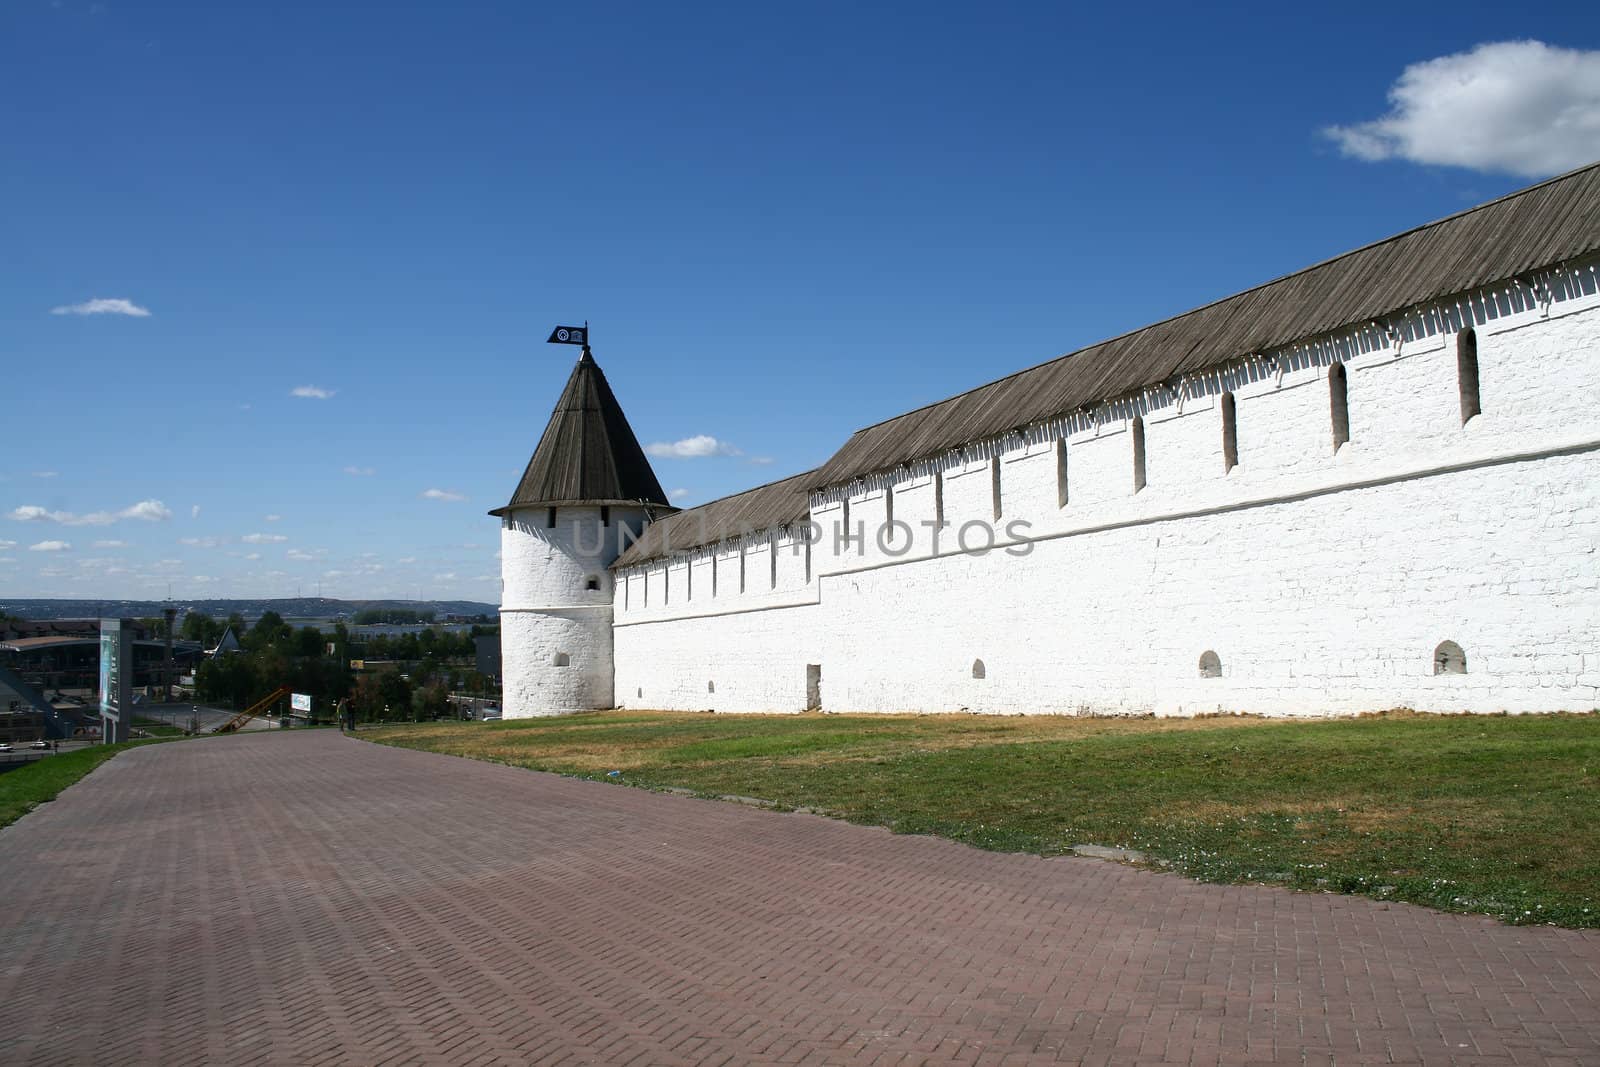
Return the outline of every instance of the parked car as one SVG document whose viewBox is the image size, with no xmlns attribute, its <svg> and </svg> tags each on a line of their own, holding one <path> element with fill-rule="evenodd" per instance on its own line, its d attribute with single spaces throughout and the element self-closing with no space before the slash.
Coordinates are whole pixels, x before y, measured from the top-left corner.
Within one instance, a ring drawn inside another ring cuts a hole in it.
<svg viewBox="0 0 1600 1067">
<path fill-rule="evenodd" d="M 50 749 L 51 745 L 48 741 L 41 739 L 32 742 L 29 746 L 32 749 Z"/>
<path fill-rule="evenodd" d="M 8 743 L 0 743 L 0 753 L 8 753 L 13 751 L 13 747 Z"/>
</svg>

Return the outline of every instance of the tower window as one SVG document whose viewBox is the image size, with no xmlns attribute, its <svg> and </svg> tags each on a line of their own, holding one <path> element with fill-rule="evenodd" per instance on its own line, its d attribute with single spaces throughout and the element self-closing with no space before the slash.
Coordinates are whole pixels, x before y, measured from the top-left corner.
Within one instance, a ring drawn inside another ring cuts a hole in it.
<svg viewBox="0 0 1600 1067">
<path fill-rule="evenodd" d="M 1466 658 L 1462 647 L 1453 641 L 1447 640 L 1436 646 L 1433 657 L 1434 675 L 1467 674 Z"/>
<path fill-rule="evenodd" d="M 1342 363 L 1336 362 L 1330 366 L 1328 376 L 1332 425 L 1333 445 L 1335 452 L 1350 439 L 1350 433 L 1348 403 L 1348 382 L 1346 369 Z"/>
<path fill-rule="evenodd" d="M 1142 417 L 1134 416 L 1131 426 L 1133 470 L 1133 487 L 1135 494 L 1147 486 L 1145 429 Z"/>
<path fill-rule="evenodd" d="M 1475 330 L 1470 327 L 1459 333 L 1457 341 L 1458 379 L 1461 419 L 1463 425 L 1481 412 L 1479 385 L 1479 365 Z"/>
<path fill-rule="evenodd" d="M 601 506 L 600 511 L 600 518 L 603 526 L 610 526 L 610 506 Z"/>
<path fill-rule="evenodd" d="M 1237 424 L 1235 396 L 1230 392 L 1226 392 L 1222 395 L 1221 402 L 1222 429 L 1224 468 L 1226 474 L 1238 464 Z"/>
<path fill-rule="evenodd" d="M 1208 650 L 1203 652 L 1199 660 L 1199 677 L 1204 678 L 1220 678 L 1222 674 L 1222 667 L 1219 655 L 1214 651 Z"/>
<path fill-rule="evenodd" d="M 585 579 L 585 588 L 589 591 L 597 591 L 601 589 L 601 582 L 598 576 L 590 575 Z"/>
<path fill-rule="evenodd" d="M 894 488 L 891 486 L 885 488 L 884 494 L 885 508 L 885 520 L 886 524 L 892 524 L 894 521 Z"/>
<path fill-rule="evenodd" d="M 986 667 L 984 663 L 981 659 L 975 659 L 972 664 L 971 673 L 972 678 L 977 679 L 986 679 Z"/>
<path fill-rule="evenodd" d="M 555 529 L 557 522 L 557 509 L 551 506 L 547 513 L 547 528 Z"/>
<path fill-rule="evenodd" d="M 935 523 L 941 528 L 944 524 L 944 477 L 942 471 L 936 471 L 934 478 L 934 499 Z"/>
<path fill-rule="evenodd" d="M 553 661 L 553 666 L 558 667 L 565 667 L 570 665 L 570 655 L 564 652 L 559 652 L 555 654 Z"/>
</svg>

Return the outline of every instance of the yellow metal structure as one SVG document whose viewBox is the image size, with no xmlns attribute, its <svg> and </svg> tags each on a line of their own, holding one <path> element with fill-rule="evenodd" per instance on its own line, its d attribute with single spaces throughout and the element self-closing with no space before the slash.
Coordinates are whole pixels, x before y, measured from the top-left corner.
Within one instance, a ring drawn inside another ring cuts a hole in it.
<svg viewBox="0 0 1600 1067">
<path fill-rule="evenodd" d="M 269 708 L 272 704 L 290 694 L 290 688 L 286 686 L 279 688 L 255 704 L 243 711 L 216 730 L 216 734 L 235 731 L 251 718 L 255 717 Z"/>
</svg>

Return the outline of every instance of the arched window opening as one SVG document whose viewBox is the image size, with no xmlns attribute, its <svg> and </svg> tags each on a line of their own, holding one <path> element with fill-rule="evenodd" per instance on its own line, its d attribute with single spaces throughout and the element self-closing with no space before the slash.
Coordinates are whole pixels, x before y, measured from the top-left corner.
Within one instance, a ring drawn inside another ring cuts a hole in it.
<svg viewBox="0 0 1600 1067">
<path fill-rule="evenodd" d="M 564 652 L 559 652 L 555 654 L 553 661 L 553 666 L 558 667 L 565 667 L 570 665 L 570 655 Z"/>
<path fill-rule="evenodd" d="M 642 699 L 642 687 L 636 688 L 636 698 Z"/>
<path fill-rule="evenodd" d="M 597 591 L 601 589 L 601 582 L 599 577 L 595 575 L 588 575 L 585 580 L 585 588 L 589 591 Z"/>
<path fill-rule="evenodd" d="M 1433 662 L 1435 675 L 1456 674 L 1466 674 L 1467 670 L 1465 652 L 1455 641 L 1446 640 L 1437 646 L 1434 651 Z"/>
<path fill-rule="evenodd" d="M 1222 667 L 1220 658 L 1215 651 L 1207 650 L 1199 658 L 1199 677 L 1204 678 L 1220 678 L 1222 674 Z"/>
<path fill-rule="evenodd" d="M 1346 368 L 1339 361 L 1330 365 L 1328 376 L 1332 427 L 1333 447 L 1335 452 L 1350 439 L 1348 400 L 1348 381 Z"/>
<path fill-rule="evenodd" d="M 893 524 L 894 520 L 894 490 L 892 486 L 885 488 L 884 494 L 885 508 L 885 521 L 886 525 Z"/>
<path fill-rule="evenodd" d="M 1479 385 L 1479 365 L 1475 330 L 1469 326 L 1457 336 L 1458 382 L 1460 401 L 1461 421 L 1463 425 L 1481 412 Z"/>
<path fill-rule="evenodd" d="M 707 693 L 715 693 L 715 687 L 714 680 L 708 680 L 707 689 Z"/>
<path fill-rule="evenodd" d="M 1221 404 L 1224 467 L 1225 474 L 1231 471 L 1238 462 L 1236 405 L 1234 395 L 1230 392 L 1226 392 L 1222 395 Z"/>
<path fill-rule="evenodd" d="M 982 679 L 986 678 L 986 667 L 984 663 L 981 659 L 975 659 L 971 669 L 971 674 L 974 679 Z"/>
<path fill-rule="evenodd" d="M 1145 429 L 1142 417 L 1136 415 L 1131 424 L 1133 471 L 1133 485 L 1135 494 L 1147 486 Z"/>
</svg>

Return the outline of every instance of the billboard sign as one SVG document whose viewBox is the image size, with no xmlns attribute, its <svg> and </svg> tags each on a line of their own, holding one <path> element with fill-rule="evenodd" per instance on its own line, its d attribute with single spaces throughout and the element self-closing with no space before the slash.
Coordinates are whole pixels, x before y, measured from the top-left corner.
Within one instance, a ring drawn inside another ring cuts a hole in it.
<svg viewBox="0 0 1600 1067">
<path fill-rule="evenodd" d="M 291 707 L 293 711 L 309 713 L 312 709 L 312 697 L 308 694 L 293 693 L 291 696 Z"/>
<path fill-rule="evenodd" d="M 102 619 L 100 625 L 100 662 L 99 666 L 100 708 L 103 739 L 108 742 L 127 741 L 130 735 L 132 712 L 131 690 L 132 656 L 132 628 L 125 619 Z"/>
</svg>

